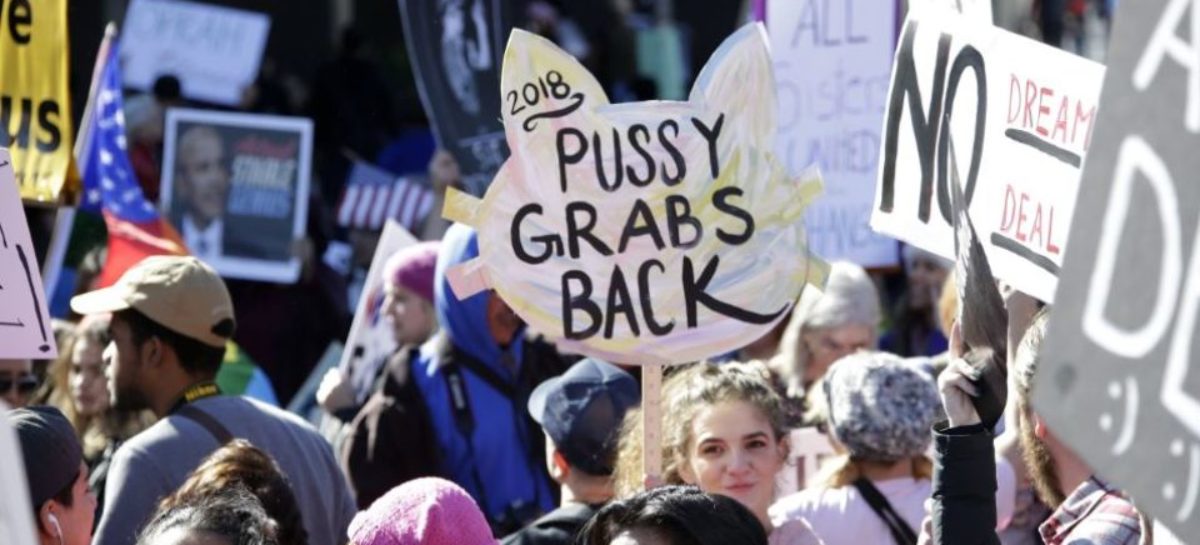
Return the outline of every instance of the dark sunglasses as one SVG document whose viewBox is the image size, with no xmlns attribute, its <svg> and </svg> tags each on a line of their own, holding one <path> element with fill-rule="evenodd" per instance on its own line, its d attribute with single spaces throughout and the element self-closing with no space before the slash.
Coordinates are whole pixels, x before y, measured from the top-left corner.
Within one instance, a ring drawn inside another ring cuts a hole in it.
<svg viewBox="0 0 1200 545">
<path fill-rule="evenodd" d="M 14 380 L 11 376 L 0 378 L 0 393 L 9 392 L 15 387 L 20 394 L 28 394 L 33 392 L 38 386 L 38 380 L 33 374 L 24 374 Z"/>
</svg>

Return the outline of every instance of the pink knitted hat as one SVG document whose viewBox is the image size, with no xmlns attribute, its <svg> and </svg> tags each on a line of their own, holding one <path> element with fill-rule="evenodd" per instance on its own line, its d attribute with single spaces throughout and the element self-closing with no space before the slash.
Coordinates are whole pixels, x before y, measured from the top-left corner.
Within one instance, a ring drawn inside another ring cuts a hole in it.
<svg viewBox="0 0 1200 545">
<path fill-rule="evenodd" d="M 383 270 L 383 279 L 413 292 L 432 303 L 434 298 L 434 278 L 439 242 L 424 242 L 406 247 L 396 252 L 385 262 Z"/>
<path fill-rule="evenodd" d="M 461 488 L 452 482 L 439 478 L 419 478 L 394 488 L 378 499 L 366 510 L 357 514 L 349 526 L 348 535 L 351 545 L 492 545 L 497 544 L 483 515 L 471 497 Z"/>
</svg>

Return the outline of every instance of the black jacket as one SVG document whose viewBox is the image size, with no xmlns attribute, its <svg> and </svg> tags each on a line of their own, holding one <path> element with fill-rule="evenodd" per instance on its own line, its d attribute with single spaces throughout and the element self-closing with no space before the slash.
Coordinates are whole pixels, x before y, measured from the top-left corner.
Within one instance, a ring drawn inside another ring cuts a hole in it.
<svg viewBox="0 0 1200 545">
<path fill-rule="evenodd" d="M 366 509 L 378 498 L 397 485 L 419 477 L 438 475 L 437 451 L 428 415 L 415 384 L 408 379 L 411 351 L 408 347 L 397 352 L 390 358 L 374 391 L 350 423 L 348 435 L 344 437 L 337 454 L 342 469 L 350 483 L 360 509 Z"/>
<path fill-rule="evenodd" d="M 982 424 L 949 428 L 945 421 L 934 425 L 935 450 L 932 499 L 933 542 L 939 545 L 999 545 L 999 540 L 994 530 L 997 524 L 995 497 L 997 486 L 993 436 Z"/>
<path fill-rule="evenodd" d="M 578 503 L 570 503 L 547 514 L 521 530 L 503 539 L 500 545 L 574 545 L 577 536 L 584 526 L 598 511 L 600 507 Z"/>
</svg>

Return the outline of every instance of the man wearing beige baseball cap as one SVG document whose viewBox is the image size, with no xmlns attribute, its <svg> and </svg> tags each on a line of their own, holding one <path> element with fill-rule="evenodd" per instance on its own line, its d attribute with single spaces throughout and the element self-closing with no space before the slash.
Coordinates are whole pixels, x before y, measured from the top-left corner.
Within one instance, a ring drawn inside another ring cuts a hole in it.
<svg viewBox="0 0 1200 545">
<path fill-rule="evenodd" d="M 162 420 L 121 445 L 113 458 L 106 482 L 105 507 L 95 535 L 94 545 L 134 545 L 139 528 L 151 517 L 160 498 L 174 491 L 211 451 L 234 438 L 244 438 L 273 456 L 290 479 L 311 545 L 339 545 L 355 512 L 355 505 L 329 445 L 310 425 L 294 415 L 247 398 L 222 395 L 214 381 L 235 324 L 233 304 L 223 281 L 213 269 L 194 257 L 153 256 L 128 269 L 114 285 L 72 298 L 71 308 L 81 314 L 111 313 L 110 342 L 103 353 L 113 408 L 133 410 L 150 409 Z"/>
</svg>

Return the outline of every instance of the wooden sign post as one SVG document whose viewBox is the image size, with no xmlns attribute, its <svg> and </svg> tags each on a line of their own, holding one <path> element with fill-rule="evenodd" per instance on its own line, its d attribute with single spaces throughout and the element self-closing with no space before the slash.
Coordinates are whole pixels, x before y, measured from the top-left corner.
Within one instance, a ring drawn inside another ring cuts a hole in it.
<svg viewBox="0 0 1200 545">
<path fill-rule="evenodd" d="M 642 383 L 643 469 L 643 481 L 648 489 L 662 480 L 662 382 L 664 366 L 655 364 L 642 366 Z"/>
</svg>

